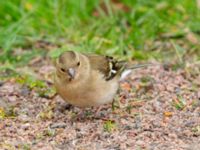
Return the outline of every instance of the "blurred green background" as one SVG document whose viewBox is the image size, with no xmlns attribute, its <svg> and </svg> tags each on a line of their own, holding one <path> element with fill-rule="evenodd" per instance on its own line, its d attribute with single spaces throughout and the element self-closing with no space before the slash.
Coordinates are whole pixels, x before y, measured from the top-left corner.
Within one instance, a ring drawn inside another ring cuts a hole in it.
<svg viewBox="0 0 200 150">
<path fill-rule="evenodd" d="M 23 62 L 25 63 L 35 56 L 48 54 L 51 57 L 56 57 L 62 50 L 75 50 L 85 52 L 92 52 L 100 54 L 114 55 L 117 57 L 122 57 L 126 59 L 141 60 L 145 60 L 152 59 L 170 61 L 173 59 L 182 63 L 186 61 L 200 61 L 200 2 L 197 0 L 42 0 L 38 1 L 34 0 L 0 0 L 0 61 L 2 65 L 7 63 L 15 65 Z"/>
</svg>

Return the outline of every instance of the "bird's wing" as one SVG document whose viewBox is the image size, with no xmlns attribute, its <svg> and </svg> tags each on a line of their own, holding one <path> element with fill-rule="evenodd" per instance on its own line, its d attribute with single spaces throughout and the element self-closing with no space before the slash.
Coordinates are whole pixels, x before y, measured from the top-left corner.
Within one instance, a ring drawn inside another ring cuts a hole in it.
<svg viewBox="0 0 200 150">
<path fill-rule="evenodd" d="M 97 55 L 93 54 L 85 54 L 83 55 L 87 56 L 90 62 L 90 64 L 92 68 L 92 69 L 97 70 L 102 73 L 105 77 L 106 80 L 110 80 L 117 76 L 120 77 L 121 74 L 125 67 L 126 62 L 124 61 L 118 61 L 112 57 L 106 56 Z"/>
</svg>

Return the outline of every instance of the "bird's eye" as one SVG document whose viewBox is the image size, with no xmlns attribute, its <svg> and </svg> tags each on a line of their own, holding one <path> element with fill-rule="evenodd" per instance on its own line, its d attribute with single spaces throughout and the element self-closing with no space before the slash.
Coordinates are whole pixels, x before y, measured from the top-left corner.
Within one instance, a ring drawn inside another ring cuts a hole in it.
<svg viewBox="0 0 200 150">
<path fill-rule="evenodd" d="M 63 72 L 65 72 L 65 69 L 61 68 L 59 69 Z"/>
<path fill-rule="evenodd" d="M 80 60 L 77 64 L 77 66 L 80 66 Z"/>
</svg>

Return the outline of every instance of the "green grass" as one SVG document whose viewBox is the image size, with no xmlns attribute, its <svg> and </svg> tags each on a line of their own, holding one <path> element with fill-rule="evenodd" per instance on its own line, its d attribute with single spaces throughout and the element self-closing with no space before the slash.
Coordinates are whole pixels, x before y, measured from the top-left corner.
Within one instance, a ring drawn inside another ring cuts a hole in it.
<svg viewBox="0 0 200 150">
<path fill-rule="evenodd" d="M 29 0 L 2 0 L 0 3 L 0 56 L 0 62 L 10 62 L 14 63 L 22 61 L 26 58 L 23 54 L 21 60 L 15 60 L 16 57 L 14 53 L 17 49 L 22 49 L 28 53 L 33 52 L 33 54 L 40 55 L 40 53 L 34 53 L 39 48 L 34 48 L 38 40 L 46 41 L 59 46 L 59 48 L 53 49 L 49 55 L 56 56 L 58 51 L 67 50 L 73 50 L 103 54 L 122 56 L 130 58 L 141 59 L 145 59 L 154 58 L 159 59 L 161 56 L 161 51 L 166 57 L 166 53 L 175 50 L 165 48 L 159 49 L 155 46 L 156 40 L 164 44 L 168 39 L 162 38 L 162 35 L 166 34 L 170 34 L 174 36 L 179 35 L 183 36 L 182 42 L 183 40 L 184 42 L 186 30 L 194 34 L 197 39 L 200 40 L 199 31 L 200 33 L 200 9 L 197 8 L 197 2 L 194 0 L 150 0 L 121 0 L 121 3 L 129 8 L 129 12 L 126 12 L 122 9 L 116 9 L 116 5 L 110 0 L 45 0 L 41 1 Z M 187 41 L 186 43 L 188 52 L 191 49 L 199 54 L 198 50 L 200 46 Z M 99 16 L 97 17 L 92 14 L 96 11 Z M 176 48 L 183 45 L 176 44 Z M 41 51 L 45 51 L 45 48 L 38 50 Z M 101 7 L 102 2 L 105 7 Z M 180 39 L 175 39 L 174 43 Z M 200 59 L 199 55 L 197 59 Z"/>
<path fill-rule="evenodd" d="M 117 128 L 117 127 L 116 123 L 110 120 L 106 121 L 103 125 L 104 131 L 109 132 L 111 132 Z"/>
</svg>

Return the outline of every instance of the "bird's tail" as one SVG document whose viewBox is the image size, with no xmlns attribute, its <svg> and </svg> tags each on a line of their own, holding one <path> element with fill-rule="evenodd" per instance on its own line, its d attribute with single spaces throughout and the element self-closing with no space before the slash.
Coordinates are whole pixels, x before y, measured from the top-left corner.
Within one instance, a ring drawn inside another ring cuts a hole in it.
<svg viewBox="0 0 200 150">
<path fill-rule="evenodd" d="M 122 80 L 128 76 L 132 71 L 132 70 L 140 68 L 149 67 L 147 66 L 151 66 L 154 64 L 127 64 L 129 63 L 125 64 L 125 66 L 123 72 L 121 74 L 120 80 Z"/>
<path fill-rule="evenodd" d="M 126 64 L 125 67 L 127 69 L 132 69 L 132 70 L 140 68 L 148 67 L 154 65 L 149 63 L 147 64 Z"/>
<path fill-rule="evenodd" d="M 110 74 L 107 79 L 108 80 L 112 79 L 113 77 L 117 77 L 121 79 L 123 79 L 129 74 L 130 74 L 133 69 L 141 68 L 150 66 L 153 64 L 131 64 L 126 61 L 119 61 L 109 57 L 108 58 L 110 61 L 111 65 L 111 69 Z"/>
</svg>

